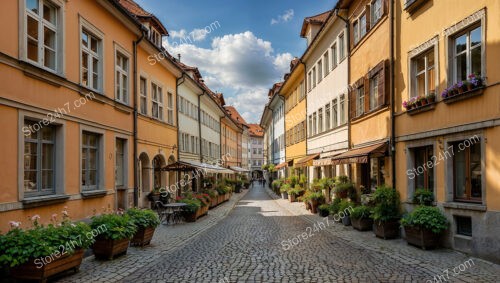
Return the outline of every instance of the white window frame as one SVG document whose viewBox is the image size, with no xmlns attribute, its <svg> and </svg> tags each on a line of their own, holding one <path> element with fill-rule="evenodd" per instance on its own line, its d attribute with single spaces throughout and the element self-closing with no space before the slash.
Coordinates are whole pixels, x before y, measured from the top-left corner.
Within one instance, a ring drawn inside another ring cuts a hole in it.
<svg viewBox="0 0 500 283">
<path fill-rule="evenodd" d="M 115 89 L 114 91 L 116 100 L 124 104 L 129 105 L 130 101 L 130 88 L 131 90 L 130 83 L 130 65 L 131 67 L 130 61 L 131 55 L 123 48 L 119 45 L 115 43 L 114 57 L 115 59 L 115 73 L 114 71 L 115 79 Z M 118 56 L 120 56 L 127 60 L 127 69 L 125 70 L 120 66 L 118 64 Z M 126 76 L 127 83 L 123 86 L 123 76 Z M 120 86 L 120 93 L 118 98 L 117 93 L 118 83 Z M 121 74 L 119 78 L 116 77 L 117 73 Z"/>
<path fill-rule="evenodd" d="M 103 92 L 105 85 L 105 74 L 103 71 L 103 65 L 105 60 L 105 56 L 103 51 L 104 43 L 104 33 L 82 17 L 79 18 L 80 23 L 79 32 L 79 46 L 80 50 L 79 55 L 79 62 L 80 83 L 82 86 L 97 92 Z M 82 33 L 85 31 L 88 35 L 96 38 L 98 42 L 98 52 L 96 53 L 82 46 Z M 83 52 L 87 53 L 89 61 L 87 67 L 88 85 L 83 85 L 83 65 L 82 58 Z M 97 58 L 99 63 L 97 72 L 98 76 L 97 88 L 93 88 L 93 81 L 92 74 L 94 70 L 91 68 L 92 64 L 92 58 Z"/>
<path fill-rule="evenodd" d="M 323 57 L 323 62 L 324 66 L 323 71 L 325 77 L 329 74 L 330 70 L 329 53 L 328 49 L 324 54 Z"/>
<path fill-rule="evenodd" d="M 323 77 L 323 63 L 322 59 L 320 59 L 317 64 L 317 69 L 318 75 L 317 73 L 318 80 L 318 84 L 322 81 Z"/>
<path fill-rule="evenodd" d="M 158 120 L 160 121 L 164 121 L 164 117 L 163 98 L 163 86 L 157 82 L 152 80 L 151 85 L 151 99 L 152 103 L 151 104 L 152 108 L 152 112 L 151 114 L 153 118 Z M 157 110 L 157 118 L 154 114 L 153 108 L 154 110 L 156 106 Z M 156 88 L 156 93 L 157 97 L 156 98 L 154 97 L 155 91 L 155 86 Z"/>
<path fill-rule="evenodd" d="M 167 112 L 167 120 L 166 122 L 171 125 L 175 125 L 174 106 L 175 102 L 174 101 L 174 96 L 172 92 L 168 91 L 167 92 L 167 106 L 166 104 Z"/>
<path fill-rule="evenodd" d="M 345 37 L 345 33 L 343 32 L 339 34 L 338 40 L 338 44 L 339 52 L 338 61 L 337 63 L 341 62 L 345 59 L 347 54 L 346 55 Z"/>
<path fill-rule="evenodd" d="M 59 0 L 39 0 L 39 13 L 42 13 L 41 8 L 45 2 L 56 8 L 56 25 L 53 24 L 45 20 L 42 15 L 37 15 L 31 11 L 28 11 L 26 5 L 26 0 L 19 0 L 19 31 L 19 58 L 24 61 L 37 66 L 47 71 L 61 75 L 64 75 L 65 71 L 64 41 L 65 35 L 65 1 Z M 43 41 L 43 28 L 44 26 L 55 31 L 55 70 L 45 66 L 43 50 L 44 46 Z M 27 29 L 28 27 L 27 20 L 28 14 L 38 21 L 38 36 L 37 40 L 39 44 L 38 49 L 38 61 L 34 61 L 28 58 L 28 34 Z"/>
<path fill-rule="evenodd" d="M 336 68 L 338 64 L 338 59 L 337 46 L 337 42 L 336 42 L 331 46 L 332 60 L 332 70 Z"/>
<path fill-rule="evenodd" d="M 148 115 L 148 105 L 147 101 L 148 93 L 148 81 L 146 77 L 144 76 L 140 76 L 139 79 L 139 113 L 144 115 Z M 144 89 L 142 89 L 142 82 L 144 82 Z"/>
<path fill-rule="evenodd" d="M 81 125 L 80 130 L 80 139 L 79 144 L 80 148 L 79 155 L 79 184 L 81 192 L 86 192 L 104 189 L 105 179 L 106 178 L 104 165 L 105 143 L 105 131 L 97 128 L 84 125 Z M 96 185 L 94 186 L 83 186 L 81 182 L 82 178 L 82 169 L 81 165 L 83 144 L 83 136 L 84 132 L 86 132 L 98 136 L 97 168 Z"/>
</svg>

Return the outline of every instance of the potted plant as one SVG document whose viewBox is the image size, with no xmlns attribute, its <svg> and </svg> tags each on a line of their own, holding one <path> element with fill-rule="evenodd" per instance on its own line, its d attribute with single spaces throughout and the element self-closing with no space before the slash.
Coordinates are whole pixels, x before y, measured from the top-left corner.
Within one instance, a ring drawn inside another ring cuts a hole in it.
<svg viewBox="0 0 500 283">
<path fill-rule="evenodd" d="M 410 213 L 405 215 L 401 220 L 401 225 L 404 227 L 407 243 L 422 248 L 422 249 L 435 248 L 439 246 L 441 236 L 448 227 L 448 222 L 446 218 L 437 207 L 423 206 L 419 206 Z"/>
<path fill-rule="evenodd" d="M 433 92 L 429 93 L 427 96 L 427 100 L 429 104 L 434 103 L 436 98 L 436 94 Z"/>
<path fill-rule="evenodd" d="M 120 211 L 116 214 L 104 214 L 92 217 L 92 221 L 90 225 L 93 230 L 97 230 L 101 227 L 106 227 L 106 229 L 96 237 L 96 240 L 92 247 L 96 258 L 101 259 L 112 259 L 118 255 L 126 254 L 130 241 L 130 240 L 137 230 L 137 226 L 134 224 L 129 215 L 125 215 Z"/>
<path fill-rule="evenodd" d="M 200 200 L 198 199 L 189 198 L 179 199 L 179 201 L 187 204 L 183 208 L 183 215 L 186 222 L 195 222 L 197 219 L 197 213 L 200 208 L 201 208 L 202 204 Z"/>
<path fill-rule="evenodd" d="M 353 228 L 359 231 L 367 231 L 372 230 L 373 224 L 373 220 L 370 216 L 372 212 L 372 210 L 370 207 L 363 205 L 353 208 L 350 214 L 350 218 Z"/>
<path fill-rule="evenodd" d="M 417 98 L 421 101 L 421 105 L 423 106 L 427 105 L 428 101 L 427 102 L 427 97 L 425 96 L 419 96 L 419 98 Z"/>
<path fill-rule="evenodd" d="M 373 195 L 375 205 L 373 209 L 372 217 L 374 220 L 373 230 L 376 236 L 380 238 L 387 239 L 397 238 L 399 235 L 399 224 L 400 215 L 399 208 L 400 202 L 399 193 L 394 189 L 385 186 L 381 186 L 376 189 Z"/>
<path fill-rule="evenodd" d="M 131 242 L 132 245 L 141 246 L 149 245 L 154 234 L 155 229 L 160 223 L 160 221 L 157 213 L 149 209 L 144 209 L 130 208 L 126 213 L 130 218 L 133 223 L 137 226 L 137 230 L 132 239 Z"/>
<path fill-rule="evenodd" d="M 290 189 L 290 184 L 285 184 L 280 187 L 280 192 L 283 199 L 288 199 L 288 192 Z"/>
<path fill-rule="evenodd" d="M 322 192 L 314 192 L 310 194 L 309 195 L 308 197 L 311 208 L 311 212 L 314 214 L 317 213 L 317 209 L 319 205 L 323 203 L 325 198 Z"/>
<path fill-rule="evenodd" d="M 330 205 L 326 204 L 321 204 L 323 205 L 319 205 L 318 210 L 320 218 L 321 217 L 327 217 L 329 215 Z"/>
<path fill-rule="evenodd" d="M 429 206 L 433 204 L 434 200 L 434 196 L 432 191 L 426 189 L 420 188 L 416 190 L 414 195 L 413 198 L 413 202 L 418 204 L 420 205 L 424 205 Z"/>
<path fill-rule="evenodd" d="M 288 193 L 288 197 L 290 202 L 295 202 L 297 199 L 304 191 L 300 186 L 301 185 L 296 185 L 295 188 L 289 190 Z"/>
<path fill-rule="evenodd" d="M 470 86 L 471 89 L 470 90 L 482 87 L 484 86 L 484 78 L 479 75 L 475 74 L 470 74 L 468 77 L 468 81 L 469 81 L 471 85 Z"/>
<path fill-rule="evenodd" d="M 331 219 L 337 222 L 341 222 L 341 219 L 339 218 L 335 218 L 336 215 L 337 217 L 340 210 L 340 204 L 342 200 L 339 198 L 334 198 L 332 202 L 329 207 L 329 212 Z"/>
<path fill-rule="evenodd" d="M 349 226 L 351 225 L 350 214 L 353 204 L 352 202 L 346 199 L 343 199 L 339 204 L 339 216 L 342 215 L 341 218 L 341 220 L 344 226 Z"/>
<path fill-rule="evenodd" d="M 214 189 L 210 189 L 208 190 L 204 190 L 206 191 L 204 192 L 210 196 L 210 203 L 209 207 L 210 209 L 216 206 L 217 206 L 218 202 L 218 194 L 216 190 Z"/>
<path fill-rule="evenodd" d="M 29 218 L 32 223 L 32 227 L 24 229 L 21 226 L 21 222 L 10 221 L 11 229 L 5 234 L 0 236 L 0 249 L 2 253 L 0 256 L 0 267 L 10 268 L 10 274 L 13 278 L 21 280 L 37 280 L 44 283 L 48 277 L 70 270 L 78 271 L 80 265 L 82 261 L 84 250 L 88 248 L 94 241 L 94 236 L 90 228 L 87 224 L 81 222 L 77 223 L 72 223 L 67 215 L 67 211 L 63 211 L 63 220 L 59 224 L 55 213 L 52 217 L 51 224 L 45 226 L 38 223 L 40 216 L 36 215 Z"/>
</svg>

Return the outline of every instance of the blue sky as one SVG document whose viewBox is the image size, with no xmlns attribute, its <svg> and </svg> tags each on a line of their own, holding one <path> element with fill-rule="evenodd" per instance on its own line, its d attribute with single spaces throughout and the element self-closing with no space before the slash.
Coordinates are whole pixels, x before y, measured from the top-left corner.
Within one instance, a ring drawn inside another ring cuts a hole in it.
<svg viewBox="0 0 500 283">
<path fill-rule="evenodd" d="M 184 1 L 136 0 L 142 7 L 156 15 L 164 24 L 171 35 L 164 43 L 165 47 L 173 54 L 181 53 L 183 63 L 198 66 L 207 84 L 212 90 L 223 92 L 227 103 L 235 106 L 243 117 L 250 123 L 259 121 L 264 105 L 267 101 L 267 92 L 274 82 L 280 81 L 289 68 L 289 63 L 293 56 L 301 56 L 306 46 L 305 40 L 299 36 L 304 17 L 314 15 L 333 8 L 335 0 L 306 1 L 302 0 L 260 0 L 244 1 L 240 0 Z"/>
</svg>

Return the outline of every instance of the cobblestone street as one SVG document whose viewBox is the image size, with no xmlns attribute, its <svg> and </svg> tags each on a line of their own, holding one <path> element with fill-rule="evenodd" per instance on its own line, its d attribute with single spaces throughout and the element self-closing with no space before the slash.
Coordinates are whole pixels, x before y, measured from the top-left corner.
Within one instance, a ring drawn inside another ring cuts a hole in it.
<svg viewBox="0 0 500 283">
<path fill-rule="evenodd" d="M 290 204 L 284 200 L 274 200 L 270 191 L 259 186 L 236 196 L 231 201 L 210 212 L 209 216 L 193 224 L 183 224 L 172 227 L 163 227 L 156 233 L 153 245 L 145 249 L 130 248 L 127 255 L 114 261 L 102 262 L 87 258 L 78 274 L 67 278 L 64 282 L 335 282 L 431 282 L 434 276 L 444 275 L 448 282 L 497 282 L 500 277 L 500 266 L 474 258 L 474 265 L 454 276 L 452 269 L 470 258 L 465 255 L 449 250 L 423 251 L 407 245 L 403 240 L 386 241 L 375 238 L 371 232 L 361 233 L 306 212 L 301 203 Z M 284 248 L 283 241 L 292 240 L 293 244 Z"/>
</svg>

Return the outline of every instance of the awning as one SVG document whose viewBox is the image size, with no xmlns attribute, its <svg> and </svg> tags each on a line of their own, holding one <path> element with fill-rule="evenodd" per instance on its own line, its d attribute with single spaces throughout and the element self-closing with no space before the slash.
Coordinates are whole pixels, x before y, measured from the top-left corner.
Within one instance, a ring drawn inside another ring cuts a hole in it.
<svg viewBox="0 0 500 283">
<path fill-rule="evenodd" d="M 288 162 L 284 162 L 282 163 L 281 163 L 276 166 L 275 167 L 276 171 L 277 170 L 284 168 L 288 166 Z"/>
<path fill-rule="evenodd" d="M 322 166 L 326 166 L 333 165 L 333 161 L 331 157 L 329 158 L 324 158 L 316 160 L 313 160 L 313 166 L 318 167 Z"/>
<path fill-rule="evenodd" d="M 237 172 L 241 173 L 250 172 L 248 169 L 245 169 L 240 167 L 234 166 L 230 166 L 229 168 L 234 171 Z"/>
<path fill-rule="evenodd" d="M 203 173 L 226 173 L 231 174 L 234 172 L 225 168 L 210 164 L 193 161 L 178 161 L 176 162 L 168 165 L 162 168 L 162 171 L 190 171 L 201 170 L 205 172 Z"/>
<path fill-rule="evenodd" d="M 308 155 L 308 156 L 299 160 L 295 165 L 295 167 L 299 167 L 312 166 L 313 162 L 313 160 L 318 158 L 320 154 L 318 153 L 316 154 Z"/>
<path fill-rule="evenodd" d="M 377 157 L 384 156 L 387 151 L 387 143 L 386 142 L 364 147 L 350 150 L 346 152 L 336 156 L 332 158 L 332 165 L 355 163 L 368 163 L 369 157 Z"/>
</svg>

